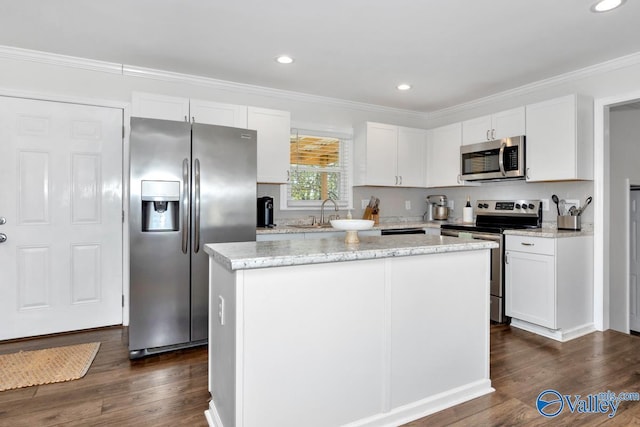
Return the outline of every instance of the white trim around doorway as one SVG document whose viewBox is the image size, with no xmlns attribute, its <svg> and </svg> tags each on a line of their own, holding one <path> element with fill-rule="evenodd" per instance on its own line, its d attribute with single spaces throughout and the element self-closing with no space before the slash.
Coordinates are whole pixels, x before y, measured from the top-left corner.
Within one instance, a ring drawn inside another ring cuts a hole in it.
<svg viewBox="0 0 640 427">
<path fill-rule="evenodd" d="M 608 213 L 605 209 L 608 196 L 605 192 L 605 177 L 608 173 L 609 146 L 610 142 L 609 135 L 609 108 L 621 104 L 640 99 L 640 91 L 635 91 L 604 98 L 595 98 L 594 103 L 594 237 L 594 261 L 593 265 L 594 289 L 594 325 L 596 329 L 602 331 L 610 328 L 609 316 L 610 306 L 609 292 L 610 288 L 609 277 L 609 251 L 605 244 L 605 235 L 609 232 Z M 627 319 L 629 315 L 629 306 L 625 307 Z"/>
</svg>

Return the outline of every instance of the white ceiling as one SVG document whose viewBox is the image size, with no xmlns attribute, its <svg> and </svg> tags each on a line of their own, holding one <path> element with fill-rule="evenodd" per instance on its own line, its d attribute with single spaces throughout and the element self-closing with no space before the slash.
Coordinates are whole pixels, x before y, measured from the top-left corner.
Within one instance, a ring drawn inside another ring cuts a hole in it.
<svg viewBox="0 0 640 427">
<path fill-rule="evenodd" d="M 640 51 L 640 0 L 629 0 L 620 9 L 600 14 L 589 12 L 594 0 L 260 0 L 0 0 L 0 45 L 10 46 L 190 74 L 243 83 L 423 112 L 433 111 Z M 292 55 L 296 61 L 288 66 L 277 64 L 273 58 L 284 53 Z M 399 92 L 394 87 L 401 82 L 413 84 L 412 91 Z"/>
</svg>

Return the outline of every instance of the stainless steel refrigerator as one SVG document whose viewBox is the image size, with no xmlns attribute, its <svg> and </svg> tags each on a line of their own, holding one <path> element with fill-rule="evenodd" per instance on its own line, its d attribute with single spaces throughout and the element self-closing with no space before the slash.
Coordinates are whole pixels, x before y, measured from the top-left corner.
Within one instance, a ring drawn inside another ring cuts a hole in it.
<svg viewBox="0 0 640 427">
<path fill-rule="evenodd" d="M 203 244 L 221 242 L 256 241 L 256 131 L 236 128 L 132 117 L 130 140 L 129 228 L 130 246 L 130 312 L 129 343 L 130 359 L 159 352 L 207 343 L 208 335 L 208 258 L 203 249 Z"/>
</svg>

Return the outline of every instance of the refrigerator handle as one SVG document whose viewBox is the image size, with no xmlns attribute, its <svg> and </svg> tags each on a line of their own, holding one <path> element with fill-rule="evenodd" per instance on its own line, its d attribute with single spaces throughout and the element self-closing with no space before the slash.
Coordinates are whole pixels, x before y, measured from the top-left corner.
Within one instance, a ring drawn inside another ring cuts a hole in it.
<svg viewBox="0 0 640 427">
<path fill-rule="evenodd" d="M 194 186 L 195 200 L 194 213 L 195 217 L 194 236 L 194 253 L 198 253 L 200 245 L 200 164 L 199 159 L 195 159 L 194 164 Z"/>
<path fill-rule="evenodd" d="M 182 235 L 182 252 L 186 254 L 188 250 L 189 218 L 189 214 L 190 210 L 189 205 L 189 164 L 188 159 L 184 158 L 182 166 L 183 170 L 182 184 L 183 182 L 182 195 L 182 208 L 183 212 Z"/>
</svg>

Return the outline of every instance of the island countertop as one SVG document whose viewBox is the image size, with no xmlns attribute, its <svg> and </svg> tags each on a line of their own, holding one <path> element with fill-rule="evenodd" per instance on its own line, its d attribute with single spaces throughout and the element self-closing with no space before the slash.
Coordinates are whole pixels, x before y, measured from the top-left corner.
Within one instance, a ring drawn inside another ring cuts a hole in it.
<svg viewBox="0 0 640 427">
<path fill-rule="evenodd" d="M 249 242 L 241 242 L 206 244 L 204 251 L 231 271 L 238 270 L 323 263 L 419 255 L 498 248 L 497 242 L 462 239 L 454 237 L 426 235 L 417 235 L 404 235 L 360 237 L 360 243 L 355 245 L 347 245 L 342 237 L 314 240 L 296 240 Z"/>
</svg>

